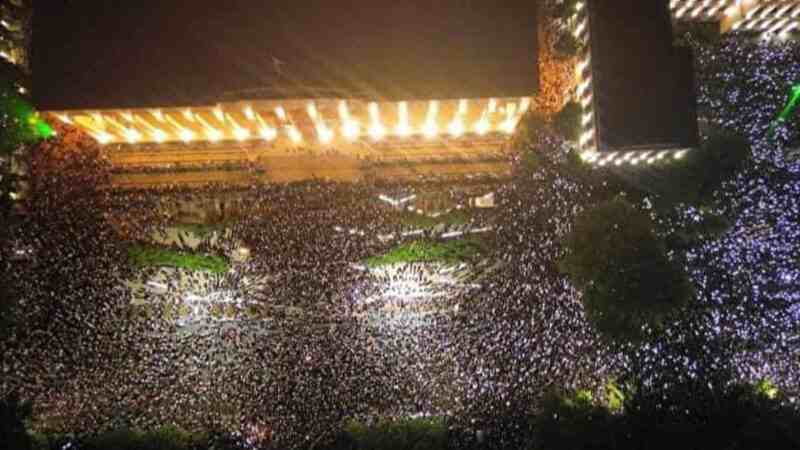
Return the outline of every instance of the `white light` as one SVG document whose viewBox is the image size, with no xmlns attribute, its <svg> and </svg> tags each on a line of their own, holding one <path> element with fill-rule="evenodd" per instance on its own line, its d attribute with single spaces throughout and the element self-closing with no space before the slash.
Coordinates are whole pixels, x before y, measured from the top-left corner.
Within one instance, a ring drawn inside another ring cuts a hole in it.
<svg viewBox="0 0 800 450">
<path fill-rule="evenodd" d="M 531 98 L 529 97 L 525 97 L 523 98 L 522 98 L 518 112 L 521 115 L 525 113 L 530 109 L 531 103 Z"/>
<path fill-rule="evenodd" d="M 316 121 L 318 118 L 318 112 L 313 102 L 309 102 L 307 109 L 308 114 L 312 121 Z"/>
<path fill-rule="evenodd" d="M 386 132 L 385 127 L 381 124 L 379 107 L 377 103 L 371 102 L 369 105 L 369 112 L 371 119 L 371 124 L 368 131 L 369 134 L 373 140 L 377 141 L 381 139 L 385 136 Z"/>
<path fill-rule="evenodd" d="M 129 143 L 135 143 L 139 141 L 141 139 L 142 135 L 136 130 L 132 129 L 128 129 L 125 133 L 127 139 Z"/>
<path fill-rule="evenodd" d="M 288 134 L 293 143 L 297 144 L 303 141 L 302 140 L 302 135 L 298 129 L 293 125 L 292 125 L 288 127 Z"/>
<path fill-rule="evenodd" d="M 436 123 L 434 122 L 426 122 L 422 129 L 423 133 L 427 138 L 431 139 L 435 138 L 438 134 L 438 127 Z"/>
<path fill-rule="evenodd" d="M 213 114 L 218 121 L 222 123 L 224 123 L 225 119 L 223 109 L 219 106 L 213 109 Z"/>
<path fill-rule="evenodd" d="M 208 139 L 212 142 L 216 142 L 220 141 L 223 137 L 223 133 L 221 131 L 212 128 L 207 130 L 207 135 Z"/>
<path fill-rule="evenodd" d="M 345 122 L 349 120 L 350 116 L 348 108 L 347 103 L 345 100 L 341 100 L 338 105 L 338 111 L 340 118 L 341 122 Z"/>
<path fill-rule="evenodd" d="M 250 135 L 250 131 L 246 129 L 242 128 L 236 128 L 234 131 L 234 136 L 237 140 L 242 141 L 248 139 Z"/>
<path fill-rule="evenodd" d="M 370 127 L 368 131 L 369 135 L 373 140 L 378 141 L 385 137 L 386 131 L 385 127 L 378 123 L 373 123 Z"/>
<path fill-rule="evenodd" d="M 252 107 L 248 104 L 244 109 L 244 113 L 248 120 L 255 120 L 255 114 Z"/>
<path fill-rule="evenodd" d="M 186 129 L 182 129 L 179 134 L 180 139 L 185 142 L 191 142 L 194 138 L 194 133 L 190 130 Z"/>
<path fill-rule="evenodd" d="M 186 119 L 187 120 L 191 122 L 194 122 L 194 117 L 193 113 L 190 108 L 189 110 L 188 108 L 184 110 L 182 114 Z"/>
<path fill-rule="evenodd" d="M 451 122 L 448 128 L 450 135 L 456 138 L 460 137 L 465 133 L 465 128 L 461 117 L 457 117 L 453 122 Z"/>
<path fill-rule="evenodd" d="M 438 133 L 437 117 L 439 110 L 439 101 L 434 100 L 429 103 L 429 106 L 426 121 L 423 127 L 423 133 L 427 138 L 431 139 L 436 137 Z"/>
<path fill-rule="evenodd" d="M 458 114 L 461 115 L 466 115 L 468 112 L 468 100 L 466 99 L 461 99 L 459 102 L 458 110 Z"/>
<path fill-rule="evenodd" d="M 330 143 L 333 139 L 334 135 L 333 131 L 323 125 L 317 128 L 317 132 L 319 139 L 322 143 L 326 144 Z"/>
<path fill-rule="evenodd" d="M 347 140 L 351 141 L 355 141 L 358 137 L 361 132 L 360 128 L 357 121 L 352 120 L 348 120 L 342 127 L 342 134 Z"/>
<path fill-rule="evenodd" d="M 278 118 L 282 121 L 286 121 L 287 119 L 287 115 L 283 107 L 279 106 L 274 109 Z"/>
<path fill-rule="evenodd" d="M 107 133 L 103 132 L 102 132 L 100 133 L 99 133 L 94 136 L 95 138 L 99 143 L 104 145 L 108 143 L 113 139 L 111 135 Z"/>
<path fill-rule="evenodd" d="M 476 125 L 475 128 L 475 132 L 480 135 L 482 136 L 486 135 L 489 131 L 491 126 L 488 120 L 489 119 L 483 118 L 485 119 L 481 119 Z"/>
<path fill-rule="evenodd" d="M 270 127 L 262 127 L 260 130 L 260 134 L 262 138 L 268 141 L 270 141 L 274 140 L 277 136 L 277 132 L 274 128 Z"/>
<path fill-rule="evenodd" d="M 164 142 L 167 138 L 168 136 L 164 131 L 159 129 L 155 129 L 152 134 L 156 142 L 160 143 Z"/>
<path fill-rule="evenodd" d="M 411 135 L 412 131 L 409 121 L 408 106 L 407 102 L 403 101 L 398 103 L 398 124 L 395 131 L 398 136 L 405 137 Z"/>
</svg>

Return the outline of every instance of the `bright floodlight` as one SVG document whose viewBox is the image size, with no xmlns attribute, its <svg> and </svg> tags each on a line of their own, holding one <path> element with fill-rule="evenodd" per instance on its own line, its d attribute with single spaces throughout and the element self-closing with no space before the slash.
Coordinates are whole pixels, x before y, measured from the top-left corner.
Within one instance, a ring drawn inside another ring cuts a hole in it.
<svg viewBox="0 0 800 450">
<path fill-rule="evenodd" d="M 223 133 L 220 131 L 216 129 L 210 128 L 212 129 L 207 130 L 207 136 L 210 141 L 215 142 L 219 141 L 223 138 Z"/>
<path fill-rule="evenodd" d="M 330 143 L 333 139 L 334 135 L 333 131 L 323 125 L 317 126 L 317 132 L 319 139 L 321 143 L 326 144 Z"/>
<path fill-rule="evenodd" d="M 194 133 L 191 131 L 187 129 L 182 129 L 180 132 L 179 136 L 182 141 L 187 142 L 191 142 L 194 138 Z"/>
<path fill-rule="evenodd" d="M 430 139 L 435 138 L 438 134 L 438 130 L 437 119 L 439 108 L 439 102 L 435 100 L 430 102 L 428 111 L 426 121 L 423 127 L 423 133 L 426 137 Z"/>
<path fill-rule="evenodd" d="M 385 127 L 381 124 L 379 108 L 377 103 L 371 102 L 369 105 L 369 111 L 371 119 L 371 124 L 369 128 L 368 132 L 371 138 L 376 141 L 381 140 L 385 136 L 386 132 Z"/>
<path fill-rule="evenodd" d="M 303 141 L 302 136 L 302 135 L 298 129 L 293 125 L 292 125 L 288 127 L 288 134 L 293 143 L 298 144 Z"/>
<path fill-rule="evenodd" d="M 460 116 L 456 118 L 449 124 L 448 130 L 451 136 L 457 138 L 462 136 L 465 132 L 465 128 Z"/>
<path fill-rule="evenodd" d="M 242 141 L 248 139 L 250 135 L 250 131 L 246 129 L 242 128 L 236 128 L 234 131 L 234 135 L 237 140 Z"/>
<path fill-rule="evenodd" d="M 262 138 L 268 141 L 270 141 L 274 140 L 277 136 L 277 132 L 274 128 L 266 126 L 260 129 L 260 134 Z"/>
<path fill-rule="evenodd" d="M 409 121 L 408 106 L 407 102 L 403 101 L 398 103 L 398 124 L 396 129 L 396 133 L 398 136 L 405 137 L 409 136 L 412 132 L 411 125 L 410 127 Z"/>
<path fill-rule="evenodd" d="M 279 106 L 275 108 L 276 116 L 282 121 L 286 121 L 287 119 L 287 115 L 284 108 L 281 106 Z"/>
<path fill-rule="evenodd" d="M 352 120 L 348 119 L 342 127 L 342 133 L 345 138 L 350 141 L 354 141 L 359 138 L 360 130 L 358 123 Z"/>
</svg>

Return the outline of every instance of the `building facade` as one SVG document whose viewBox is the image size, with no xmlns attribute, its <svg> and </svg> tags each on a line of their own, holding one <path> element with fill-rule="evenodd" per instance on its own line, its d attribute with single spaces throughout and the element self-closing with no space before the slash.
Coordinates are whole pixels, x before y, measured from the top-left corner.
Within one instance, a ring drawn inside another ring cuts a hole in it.
<svg viewBox="0 0 800 450">
<path fill-rule="evenodd" d="M 32 0 L 1 0 L 0 5 L 0 57 L 8 62 L 17 66 L 27 73 L 30 71 L 30 52 L 33 10 Z"/>
</svg>

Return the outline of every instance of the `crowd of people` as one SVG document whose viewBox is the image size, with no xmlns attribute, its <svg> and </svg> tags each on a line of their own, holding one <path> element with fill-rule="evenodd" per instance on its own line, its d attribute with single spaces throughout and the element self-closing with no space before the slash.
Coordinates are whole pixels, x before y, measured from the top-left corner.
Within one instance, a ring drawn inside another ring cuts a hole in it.
<svg viewBox="0 0 800 450">
<path fill-rule="evenodd" d="M 75 164 L 85 188 L 61 189 L 62 183 L 75 183 L 70 170 L 60 171 L 53 183 L 38 187 L 26 217 L 13 230 L 27 257 L 4 264 L 19 300 L 13 311 L 16 322 L 0 343 L 0 394 L 15 391 L 34 401 L 37 428 L 65 432 L 95 432 L 124 425 L 145 428 L 174 423 L 186 428 L 235 430 L 287 446 L 306 445 L 331 438 L 347 419 L 369 420 L 413 416 L 446 416 L 450 426 L 466 431 L 487 430 L 494 441 L 510 440 L 521 423 L 508 419 L 526 414 L 550 389 L 586 389 L 600 393 L 606 381 L 635 372 L 655 382 L 698 376 L 711 368 L 733 366 L 741 380 L 769 377 L 784 391 L 797 393 L 798 353 L 788 344 L 798 337 L 797 260 L 799 239 L 797 166 L 771 165 L 768 153 L 757 146 L 761 164 L 726 187 L 723 195 L 738 221 L 725 237 L 700 243 L 681 256 L 700 289 L 696 304 L 639 348 L 609 345 L 587 324 L 578 293 L 556 266 L 564 251 L 560 243 L 576 216 L 595 199 L 592 188 L 547 164 L 535 171 L 518 170 L 510 182 L 492 185 L 498 207 L 472 225 L 492 228 L 484 254 L 455 268 L 436 264 L 412 264 L 370 269 L 362 262 L 399 244 L 408 226 L 397 220 L 397 210 L 378 201 L 379 194 L 401 187 L 367 182 L 348 184 L 314 181 L 284 185 L 256 185 L 234 192 L 240 199 L 225 219 L 225 232 L 204 237 L 195 250 L 226 255 L 246 246 L 249 257 L 231 263 L 230 272 L 216 275 L 136 268 L 127 257 L 126 245 L 148 243 L 175 223 L 171 203 L 230 196 L 229 187 L 124 191 L 101 188 L 107 176 L 101 164 Z M 258 305 L 258 315 L 213 320 L 199 314 L 190 325 L 163 311 L 192 297 L 211 298 L 215 296 Z M 563 145 L 557 138 L 542 136 L 536 151 L 562 152 Z M 143 286 L 151 279 L 166 286 L 164 293 L 146 291 Z M 388 241 L 378 237 L 392 234 L 401 237 Z M 680 220 L 693 220 L 690 209 Z"/>
<path fill-rule="evenodd" d="M 410 227 L 398 220 L 399 211 L 379 200 L 379 194 L 401 187 L 365 183 L 348 185 L 315 181 L 290 185 L 256 186 L 236 194 L 242 199 L 229 209 L 224 232 L 211 232 L 193 250 L 227 255 L 243 246 L 250 250 L 246 259 L 231 262 L 231 271 L 221 274 L 134 267 L 128 260 L 124 245 L 150 243 L 175 223 L 171 203 L 224 196 L 226 186 L 210 186 L 204 189 L 120 192 L 100 189 L 96 203 L 75 209 L 66 198 L 63 205 L 35 215 L 19 231 L 31 239 L 32 257 L 15 266 L 15 286 L 21 293 L 19 324 L 3 344 L 3 388 L 20 390 L 35 400 L 40 426 L 65 431 L 91 431 L 126 424 L 145 428 L 173 422 L 188 428 L 270 429 L 274 441 L 295 442 L 330 437 L 346 418 L 403 417 L 413 415 L 445 415 L 469 427 L 534 397 L 546 384 L 575 385 L 602 379 L 614 363 L 583 320 L 576 294 L 551 265 L 561 227 L 548 227 L 574 213 L 564 203 L 579 193 L 568 186 L 540 184 L 543 191 L 519 192 L 502 186 L 497 193 L 508 206 L 501 214 L 483 214 L 474 227 L 496 226 L 490 253 L 456 266 L 423 263 L 370 268 L 362 262 L 399 244 Z M 230 299 L 259 305 L 257 317 L 226 317 L 215 321 L 199 313 L 188 323 L 166 309 L 217 295 L 218 302 Z M 525 195 L 538 195 L 535 209 L 526 208 Z M 536 243 L 523 240 L 535 228 Z M 393 241 L 378 238 L 395 234 Z"/>
</svg>

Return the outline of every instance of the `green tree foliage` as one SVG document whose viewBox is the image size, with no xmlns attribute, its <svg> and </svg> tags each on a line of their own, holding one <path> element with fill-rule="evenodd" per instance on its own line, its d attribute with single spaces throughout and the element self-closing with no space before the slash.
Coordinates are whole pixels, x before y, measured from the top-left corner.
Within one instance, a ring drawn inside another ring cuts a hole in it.
<svg viewBox="0 0 800 450">
<path fill-rule="evenodd" d="M 591 396 L 581 392 L 565 394 L 550 393 L 545 400 L 542 412 L 534 417 L 533 424 L 534 435 L 533 448 L 538 449 L 558 450 L 589 449 L 610 449 L 617 448 L 616 444 L 619 418 L 614 416 L 608 409 L 593 403 Z"/>
<path fill-rule="evenodd" d="M 370 258 L 366 262 L 367 266 L 374 267 L 402 263 L 425 262 L 439 262 L 447 264 L 456 264 L 470 259 L 481 252 L 483 247 L 480 241 L 476 239 L 460 239 L 440 242 L 428 241 L 416 241 L 401 245 L 384 254 Z"/>
<path fill-rule="evenodd" d="M 434 418 L 432 419 L 407 419 L 396 421 L 386 421 L 373 426 L 367 426 L 354 422 L 347 425 L 343 434 L 337 440 L 333 447 L 338 450 L 404 450 L 408 449 L 421 450 L 447 449 L 448 438 L 447 429 L 442 419 Z"/>
<path fill-rule="evenodd" d="M 751 154 L 750 145 L 746 139 L 737 135 L 719 131 L 714 131 L 698 150 L 688 152 L 682 160 L 648 168 L 620 173 L 619 177 L 632 189 L 637 189 L 652 195 L 658 208 L 668 208 L 681 203 L 702 207 L 712 204 L 715 194 L 725 181 L 729 180 L 745 167 Z"/>
<path fill-rule="evenodd" d="M 691 247 L 707 240 L 717 238 L 729 230 L 732 224 L 726 217 L 702 210 L 698 221 L 689 223 L 686 227 L 674 230 L 665 238 L 670 249 L 685 249 Z"/>
<path fill-rule="evenodd" d="M 689 152 L 684 163 L 676 165 L 672 171 L 671 181 L 668 185 L 654 186 L 654 190 L 670 203 L 684 202 L 701 206 L 712 202 L 714 193 L 720 188 L 723 182 L 732 178 L 743 168 L 751 154 L 750 146 L 746 139 L 738 135 L 722 132 L 716 132 L 706 141 L 698 151 Z"/>
<path fill-rule="evenodd" d="M 24 93 L 23 85 L 26 84 L 26 77 L 16 66 L 3 62 L 0 65 L 0 156 L 9 155 L 25 145 L 35 143 L 40 139 L 48 137 L 52 134 L 52 130 L 38 116 Z"/>
<path fill-rule="evenodd" d="M 150 432 L 143 432 L 131 429 L 120 429 L 98 435 L 85 440 L 81 448 L 88 450 L 185 450 L 205 447 L 207 440 L 206 436 L 202 434 L 194 434 L 177 428 L 173 426 L 165 426 Z"/>
<path fill-rule="evenodd" d="M 548 128 L 548 124 L 546 119 L 542 115 L 538 114 L 534 111 L 528 111 L 521 119 L 516 129 L 513 140 L 514 145 L 518 147 L 526 147 L 534 144 L 539 136 L 546 132 Z"/>
<path fill-rule="evenodd" d="M 567 140 L 572 141 L 577 141 L 580 135 L 580 131 L 582 108 L 577 102 L 572 101 L 568 103 L 557 113 L 553 119 L 553 126 L 557 133 Z"/>
<path fill-rule="evenodd" d="M 677 385 L 665 390 L 661 387 L 642 388 L 636 392 L 631 392 L 622 410 L 616 413 L 578 393 L 552 395 L 545 401 L 543 410 L 533 421 L 533 448 L 545 450 L 594 450 L 631 449 L 635 450 L 714 449 L 784 449 L 800 448 L 800 413 L 783 398 L 764 394 L 758 385 L 729 385 L 723 388 L 709 389 L 699 380 L 691 385 Z"/>
<path fill-rule="evenodd" d="M 197 254 L 185 252 L 181 252 L 162 248 L 133 246 L 129 250 L 129 255 L 134 264 L 140 267 L 170 267 L 183 268 L 198 271 L 208 271 L 216 273 L 225 273 L 229 268 L 229 262 L 223 257 L 215 255 Z"/>
<path fill-rule="evenodd" d="M 706 443 L 704 448 L 727 449 L 781 449 L 800 448 L 800 415 L 797 409 L 778 396 L 771 397 L 760 391 L 757 385 L 734 384 L 710 389 L 699 380 L 694 383 L 677 385 L 667 390 L 641 387 L 626 406 L 623 433 L 631 435 L 630 448 L 650 448 L 655 450 L 681 448 L 697 448 L 698 442 Z"/>
<path fill-rule="evenodd" d="M 577 217 L 573 230 L 563 241 L 568 253 L 560 263 L 560 267 L 584 293 L 582 298 L 588 318 L 603 335 L 615 341 L 639 341 L 643 337 L 643 325 L 658 328 L 668 314 L 688 302 L 693 292 L 686 273 L 667 258 L 665 244 L 655 235 L 650 217 L 623 199 L 618 198 L 585 211 Z"/>
<path fill-rule="evenodd" d="M 554 48 L 557 54 L 563 58 L 572 58 L 578 55 L 582 48 L 582 45 L 578 39 L 570 32 L 562 32 L 555 41 Z"/>
<path fill-rule="evenodd" d="M 32 447 L 32 441 L 25 427 L 25 420 L 31 415 L 31 408 L 30 404 L 20 402 L 17 396 L 12 394 L 5 398 L 0 400 L 0 448 L 7 450 L 30 450 Z"/>
<path fill-rule="evenodd" d="M 578 0 L 551 0 L 549 5 L 552 12 L 552 15 L 556 18 L 565 20 L 571 18 L 577 11 L 577 6 Z"/>
</svg>

